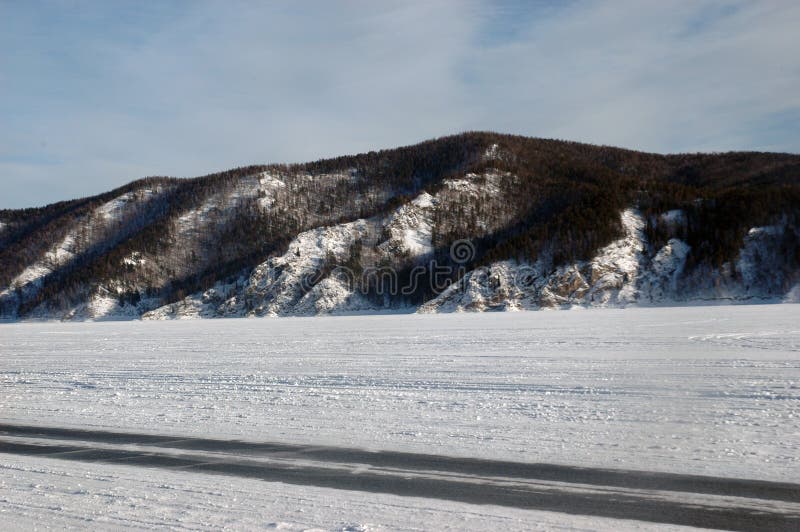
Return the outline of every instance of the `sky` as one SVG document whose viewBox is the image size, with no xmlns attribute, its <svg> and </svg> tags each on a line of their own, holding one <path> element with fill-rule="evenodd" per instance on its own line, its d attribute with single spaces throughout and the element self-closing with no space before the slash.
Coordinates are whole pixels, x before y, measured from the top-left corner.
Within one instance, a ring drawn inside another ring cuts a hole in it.
<svg viewBox="0 0 800 532">
<path fill-rule="evenodd" d="M 0 209 L 30 207 L 106 191 L 140 177 L 158 175 L 189 177 L 249 164 L 299 162 L 409 144 L 467 130 L 489 130 L 530 136 L 573 140 L 663 153 L 744 150 L 800 152 L 800 2 L 775 0 L 445 1 L 202 1 L 72 1 L 0 0 Z"/>
</svg>

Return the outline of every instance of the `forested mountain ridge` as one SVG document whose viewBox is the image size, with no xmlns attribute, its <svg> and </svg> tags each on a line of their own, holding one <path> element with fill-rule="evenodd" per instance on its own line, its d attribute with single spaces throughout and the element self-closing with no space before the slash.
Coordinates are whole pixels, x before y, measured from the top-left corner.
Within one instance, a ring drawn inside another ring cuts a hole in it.
<svg viewBox="0 0 800 532">
<path fill-rule="evenodd" d="M 101 195 L 32 209 L 0 211 L 0 318 L 82 319 L 205 316 L 284 315 L 391 309 L 434 311 L 677 303 L 701 300 L 774 301 L 798 299 L 800 287 L 800 155 L 745 152 L 714 154 L 657 155 L 607 147 L 473 131 L 411 146 L 302 164 L 252 166 L 192 179 L 149 177 Z"/>
</svg>

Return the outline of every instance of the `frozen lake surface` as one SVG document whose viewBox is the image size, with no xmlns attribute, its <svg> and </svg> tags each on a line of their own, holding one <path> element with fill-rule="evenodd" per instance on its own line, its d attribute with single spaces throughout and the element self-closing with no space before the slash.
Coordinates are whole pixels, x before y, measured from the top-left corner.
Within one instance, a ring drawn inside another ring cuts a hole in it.
<svg viewBox="0 0 800 532">
<path fill-rule="evenodd" d="M 290 443 L 539 463 L 793 482 L 800 478 L 800 305 L 769 305 L 440 315 L 410 315 L 155 322 L 33 323 L 0 325 L 0 423 L 104 431 Z M 75 472 L 76 464 L 0 453 L 0 462 L 20 482 L 4 481 L 4 493 L 23 493 L 38 466 Z M 510 523 L 526 529 L 525 515 L 543 513 L 516 510 Z M 330 526 L 322 513 L 315 526 Z M 106 466 L 133 475 L 126 467 Z"/>
</svg>

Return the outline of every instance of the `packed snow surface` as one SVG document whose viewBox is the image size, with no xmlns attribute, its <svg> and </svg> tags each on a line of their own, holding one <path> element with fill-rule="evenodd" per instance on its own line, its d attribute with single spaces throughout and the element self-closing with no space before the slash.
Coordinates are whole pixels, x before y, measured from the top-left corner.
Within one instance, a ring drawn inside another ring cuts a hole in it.
<svg viewBox="0 0 800 532">
<path fill-rule="evenodd" d="M 11 324 L 0 326 L 0 423 L 324 445 L 542 463 L 643 470 L 795 482 L 800 476 L 800 311 L 797 305 L 744 306 L 590 310 L 473 314 L 365 316 L 197 321 Z M 344 529 L 350 521 L 369 528 L 440 528 L 451 520 L 455 508 L 476 508 L 442 501 L 426 504 L 408 499 L 217 478 L 170 473 L 157 483 L 147 472 L 116 465 L 83 465 L 0 454 L 4 507 L 22 524 L 40 514 L 69 516 L 78 500 L 130 502 L 134 516 L 175 524 L 175 513 L 197 527 L 218 525 L 215 498 L 206 492 L 223 493 L 234 526 L 265 526 L 273 521 L 300 529 L 316 526 Z M 531 528 L 542 512 L 488 508 L 475 509 L 476 522 L 455 522 L 454 528 Z M 244 495 L 254 493 L 263 515 L 278 516 L 272 521 L 252 522 Z M 313 515 L 307 519 L 286 513 L 305 500 Z M 407 512 L 433 513 L 429 524 L 402 518 Z M 324 500 L 344 501 L 355 513 L 325 507 Z M 556 521 L 582 527 L 587 522 Z M 62 524 L 81 524 L 65 516 Z"/>
<path fill-rule="evenodd" d="M 618 530 L 666 531 L 695 530 L 686 527 L 504 507 L 303 486 L 213 475 L 199 475 L 194 472 L 153 470 L 115 465 L 74 463 L 47 458 L 19 456 L 0 453 L 0 518 L 8 528 L 33 530 L 46 524 L 53 528 L 76 530 L 160 529 L 205 530 L 209 529 L 362 532 L 444 530 L 462 531 L 467 530 L 541 531 L 564 530 Z"/>
<path fill-rule="evenodd" d="M 0 417 L 4 422 L 96 428 L 326 444 L 539 462 L 594 465 L 770 479 L 800 479 L 800 307 L 793 305 L 744 306 L 437 315 L 399 315 L 174 322 L 8 324 L 0 327 Z"/>
</svg>

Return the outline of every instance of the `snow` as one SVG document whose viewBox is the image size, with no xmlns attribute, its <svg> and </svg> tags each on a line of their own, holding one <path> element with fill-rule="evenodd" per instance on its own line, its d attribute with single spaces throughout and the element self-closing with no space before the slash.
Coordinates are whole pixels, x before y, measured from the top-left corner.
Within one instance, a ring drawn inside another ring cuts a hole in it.
<svg viewBox="0 0 800 532">
<path fill-rule="evenodd" d="M 95 212 L 95 214 L 101 216 L 107 220 L 116 220 L 120 218 L 125 207 L 136 195 L 134 192 L 129 192 L 118 197 L 100 206 Z"/>
<path fill-rule="evenodd" d="M 161 307 L 144 315 L 144 319 L 161 319 L 207 317 L 312 315 L 360 312 L 380 309 L 350 287 L 347 281 L 355 279 L 358 274 L 337 266 L 333 277 L 319 278 L 329 255 L 333 255 L 340 264 L 346 262 L 354 245 L 388 229 L 389 238 L 376 246 L 378 251 L 391 255 L 401 254 L 412 260 L 422 259 L 433 253 L 432 236 L 432 213 L 439 200 L 424 191 L 410 202 L 399 207 L 385 219 L 378 217 L 330 226 L 325 226 L 300 233 L 290 244 L 283 255 L 271 258 L 255 267 L 247 278 L 233 283 L 219 283 L 209 292 L 193 294 L 179 302 Z M 217 296 L 222 293 L 226 294 L 224 298 Z"/>
<path fill-rule="evenodd" d="M 391 254 L 404 253 L 412 258 L 423 258 L 433 253 L 432 234 L 432 221 L 433 209 L 439 203 L 436 198 L 424 191 L 409 203 L 398 208 L 389 218 L 386 224 L 391 236 L 388 240 L 379 246 L 383 251 Z"/>
<path fill-rule="evenodd" d="M 443 181 L 444 185 L 449 189 L 472 195 L 478 195 L 480 191 L 479 187 L 473 182 L 477 176 L 476 174 L 467 174 L 466 178 L 460 179 L 448 179 Z"/>
<path fill-rule="evenodd" d="M 350 223 L 316 229 L 302 233 L 289 245 L 289 249 L 283 256 L 274 258 L 259 266 L 252 273 L 248 282 L 249 296 L 256 301 L 254 312 L 258 315 L 283 315 L 291 312 L 297 304 L 298 312 L 303 314 L 314 313 L 316 306 L 308 303 L 307 291 L 311 288 L 316 288 L 314 281 L 327 256 L 331 254 L 341 261 L 345 260 L 357 239 L 364 236 L 369 228 L 369 224 L 364 220 L 358 220 Z M 340 284 L 329 283 L 325 286 L 329 304 L 334 301 L 345 304 L 348 300 L 347 288 Z M 335 310 L 336 304 L 325 307 L 330 311 Z M 336 295 L 330 294 L 332 290 L 341 292 Z"/>
<path fill-rule="evenodd" d="M 26 268 L 10 283 L 10 288 L 22 287 L 28 285 L 36 285 L 47 275 L 53 271 L 41 263 L 37 263 Z"/>
<path fill-rule="evenodd" d="M 64 316 L 65 320 L 83 321 L 134 320 L 140 316 L 142 308 L 156 304 L 157 299 L 151 298 L 142 298 L 137 306 L 129 303 L 120 304 L 118 295 L 98 285 L 85 302 L 79 304 L 70 309 Z M 35 310 L 34 317 L 46 319 L 47 315 Z"/>
<path fill-rule="evenodd" d="M 88 248 L 98 236 L 104 234 L 104 229 L 124 219 L 127 212 L 162 192 L 162 186 L 152 189 L 144 189 L 123 194 L 99 206 L 85 217 L 77 220 L 62 240 L 45 253 L 43 257 L 29 266 L 13 279 L 9 286 L 0 292 L 0 298 L 9 295 L 12 290 L 20 288 L 29 295 L 37 292 L 48 275 L 67 265 Z M 139 317 L 140 313 L 137 308 L 129 306 L 123 307 L 118 304 L 116 297 L 110 296 L 108 287 L 96 286 L 88 299 L 57 317 L 69 319 L 133 319 Z M 28 318 L 39 319 L 54 319 L 53 310 L 46 305 L 41 305 L 29 313 Z M 145 262 L 138 253 L 121 261 L 123 265 L 140 265 Z"/>
<path fill-rule="evenodd" d="M 99 207 L 94 211 L 93 215 L 101 217 L 106 222 L 112 222 L 120 220 L 125 215 L 124 211 L 129 204 L 133 202 L 145 202 L 152 198 L 153 196 L 162 192 L 163 188 L 159 186 L 152 189 L 142 189 L 129 192 L 121 195 L 107 202 Z"/>
<path fill-rule="evenodd" d="M 484 153 L 484 160 L 493 160 L 498 158 L 499 150 L 499 145 L 495 143 L 490 146 Z"/>
<path fill-rule="evenodd" d="M 642 300 L 646 302 L 659 301 L 663 302 L 676 297 L 678 293 L 678 280 L 683 272 L 688 254 L 691 247 L 680 239 L 670 239 L 656 254 L 652 260 L 649 272 L 645 272 L 641 289 Z"/>
<path fill-rule="evenodd" d="M 160 319 L 254 315 L 259 316 L 306 315 L 373 308 L 339 279 L 317 279 L 329 253 L 340 261 L 344 261 L 358 238 L 364 237 L 372 226 L 365 219 L 344 224 L 318 228 L 301 233 L 290 243 L 284 255 L 272 258 L 254 268 L 248 278 L 233 284 L 218 283 L 213 289 L 202 294 L 194 294 L 177 303 L 162 307 L 144 315 L 144 319 Z M 216 297 L 221 293 L 227 294 L 224 298 Z"/>
<path fill-rule="evenodd" d="M 544 463 L 796 482 L 800 475 L 800 327 L 800 305 L 751 305 L 720 307 L 597 309 L 588 311 L 334 317 L 198 321 L 7 324 L 0 327 L 0 423 L 345 447 Z M 84 463 L 0 453 L 0 518 L 6 527 L 98 527 L 255 528 L 353 530 L 450 529 L 454 530 L 657 529 L 656 524 L 276 483 L 175 469 L 152 469 L 116 464 Z M 711 504 L 693 493 L 657 492 L 653 498 L 678 498 L 690 504 Z"/>
<path fill-rule="evenodd" d="M 687 528 L 626 520 L 573 516 L 552 512 L 526 510 L 377 494 L 196 474 L 184 471 L 158 471 L 156 476 L 150 470 L 116 465 L 83 464 L 38 457 L 32 458 L 0 453 L 0 517 L 8 529 L 32 529 L 45 526 L 60 529 L 150 529 L 154 528 L 312 531 L 363 532 L 414 530 L 660 530 L 688 530 Z"/>
<path fill-rule="evenodd" d="M 8 288 L 2 291 L 0 295 L 9 293 L 11 289 L 20 288 L 30 291 L 37 291 L 46 276 L 73 260 L 76 255 L 82 251 L 77 243 L 80 228 L 76 225 L 66 235 L 64 239 L 44 254 L 42 258 L 29 266 L 13 279 Z M 100 219 L 102 224 L 106 226 L 122 219 L 126 208 L 133 203 L 146 200 L 160 192 L 161 188 L 154 190 L 146 189 L 121 195 L 103 204 L 90 213 L 89 219 L 95 218 Z M 87 220 L 79 220 L 79 225 Z M 95 227 L 95 231 L 101 227 Z"/>
<path fill-rule="evenodd" d="M 490 170 L 481 174 L 467 173 L 464 178 L 452 179 L 447 179 L 442 182 L 447 189 L 471 196 L 484 197 L 495 195 L 499 192 L 497 181 L 503 176 L 511 176 L 507 173 L 503 174 L 499 173 L 495 170 Z"/>
<path fill-rule="evenodd" d="M 553 463 L 782 480 L 800 479 L 800 417 L 797 410 L 800 376 L 800 307 L 793 305 L 740 306 L 475 314 L 376 316 L 166 322 L 13 324 L 1 326 L 0 417 L 4 422 L 98 428 L 331 445 Z"/>
<path fill-rule="evenodd" d="M 135 267 L 140 266 L 147 262 L 145 258 L 143 258 L 141 252 L 134 252 L 128 257 L 123 258 L 122 264 L 126 266 Z"/>
<path fill-rule="evenodd" d="M 210 196 L 198 209 L 190 210 L 178 217 L 175 223 L 179 235 L 185 238 L 194 233 L 199 233 L 203 224 L 210 220 L 212 213 L 217 210 L 222 202 L 221 198 L 217 196 Z"/>
<path fill-rule="evenodd" d="M 139 315 L 137 307 L 129 305 L 120 305 L 119 298 L 104 290 L 100 289 L 92 295 L 86 305 L 77 307 L 69 318 L 74 319 L 80 317 L 80 319 L 99 320 L 110 319 L 114 320 L 125 319 L 133 319 Z"/>
<path fill-rule="evenodd" d="M 413 206 L 420 208 L 432 208 L 435 204 L 434 198 L 429 194 L 424 192 L 411 201 Z"/>
<path fill-rule="evenodd" d="M 262 195 L 259 199 L 259 203 L 262 208 L 267 209 L 271 207 L 275 202 L 276 199 L 275 192 L 281 189 L 285 189 L 286 185 L 284 181 L 269 172 L 263 172 L 259 177 L 260 192 Z"/>
<path fill-rule="evenodd" d="M 301 299 L 295 308 L 295 313 L 301 315 L 334 314 L 338 312 L 351 312 L 361 310 L 372 310 L 374 306 L 359 293 L 352 290 L 347 283 L 345 276 L 335 276 L 325 278 L 310 289 Z"/>
<path fill-rule="evenodd" d="M 719 270 L 698 269 L 688 278 L 683 274 L 691 246 L 677 238 L 670 239 L 661 249 L 653 249 L 644 234 L 644 219 L 636 209 L 626 209 L 621 213 L 622 237 L 603 248 L 589 261 L 579 261 L 552 269 L 547 267 L 546 253 L 537 263 L 501 261 L 469 271 L 460 281 L 420 307 L 420 312 L 431 313 L 438 312 L 590 307 L 624 308 L 630 306 L 707 304 L 711 302 L 726 303 L 798 301 L 800 289 L 787 290 L 784 285 L 787 279 L 780 271 L 780 242 L 785 226 L 753 227 L 745 238 L 736 263 L 726 263 Z M 676 220 L 680 216 L 671 212 L 667 219 Z"/>
<path fill-rule="evenodd" d="M 29 285 L 38 286 L 41 281 L 57 267 L 66 263 L 74 257 L 74 251 L 75 239 L 73 234 L 68 234 L 61 242 L 46 253 L 43 259 L 31 265 L 21 272 L 11 283 L 10 288 L 23 287 Z"/>
<path fill-rule="evenodd" d="M 622 307 L 637 303 L 639 279 L 644 261 L 643 252 L 645 246 L 643 232 L 644 223 L 640 214 L 631 208 L 620 213 L 624 236 L 599 251 L 591 261 L 584 261 L 559 267 L 549 273 L 540 262 L 531 264 L 514 261 L 502 261 L 468 272 L 461 282 L 450 287 L 436 298 L 422 306 L 421 312 L 436 312 L 532 309 L 577 305 L 601 307 Z"/>
<path fill-rule="evenodd" d="M 643 231 L 644 223 L 640 214 L 632 209 L 625 209 L 621 215 L 621 219 L 625 236 L 602 249 L 590 264 L 592 289 L 587 296 L 595 303 L 602 306 L 611 303 L 621 306 L 635 302 L 637 298 L 637 280 L 643 259 L 644 241 Z"/>
<path fill-rule="evenodd" d="M 516 310 L 520 308 L 531 308 L 536 304 L 531 302 L 528 306 L 522 303 L 525 297 L 524 290 L 519 288 L 517 281 L 521 278 L 520 273 L 529 270 L 538 276 L 540 270 L 512 261 L 503 261 L 471 271 L 459 283 L 454 283 L 447 288 L 436 298 L 422 305 L 418 312 L 425 313 L 498 310 Z"/>
<path fill-rule="evenodd" d="M 780 239 L 785 229 L 783 225 L 752 228 L 744 239 L 738 259 L 717 269 L 699 267 L 685 275 L 690 246 L 674 237 L 658 250 L 645 236 L 643 215 L 630 207 L 620 212 L 621 237 L 602 248 L 591 259 L 553 267 L 545 251 L 534 263 L 511 260 L 501 261 L 460 273 L 460 281 L 414 310 L 425 313 L 498 310 L 535 310 L 546 308 L 604 307 L 621 308 L 632 306 L 798 301 L 800 290 L 789 289 L 796 280 L 780 269 Z M 395 310 L 407 303 L 387 297 L 383 302 L 364 297 L 351 281 L 387 263 L 401 270 L 424 262 L 434 254 L 433 231 L 435 209 L 451 209 L 462 201 L 464 195 L 479 195 L 488 206 L 494 200 L 506 175 L 491 171 L 450 180 L 434 195 L 424 192 L 387 215 L 312 229 L 297 235 L 282 256 L 272 257 L 234 280 L 221 280 L 210 289 L 146 313 L 144 319 L 205 318 L 256 316 L 301 316 Z M 222 216 L 245 196 L 258 194 L 269 187 L 274 193 L 289 186 L 275 176 L 267 172 L 243 179 L 233 192 L 226 191 L 223 198 L 210 198 L 199 210 L 189 211 L 178 221 L 182 250 L 190 250 L 206 224 L 214 223 L 213 211 Z M 137 309 L 118 307 L 107 301 L 85 301 L 82 305 L 90 311 L 76 310 L 55 317 L 73 319 L 135 319 Z M 684 223 L 685 214 L 675 209 L 657 217 L 665 223 Z M 34 281 L 49 272 L 44 264 L 36 264 L 23 274 Z M 121 260 L 125 267 L 140 267 L 146 260 L 138 252 Z M 361 268 L 351 272 L 342 266 L 359 254 L 362 258 Z M 60 252 L 52 252 L 53 260 L 66 260 L 70 243 L 66 240 Z M 490 234 L 486 220 L 477 219 L 476 224 Z M 337 259 L 334 274 L 327 259 L 332 255 Z M 27 317 L 47 318 L 46 310 Z M 361 246 L 361 253 L 351 255 L 355 245 Z M 332 173 L 331 179 L 350 178 Z M 0 296 L 10 296 L 7 288 Z"/>
<path fill-rule="evenodd" d="M 193 242 L 202 238 L 207 227 L 214 224 L 223 224 L 245 200 L 258 197 L 260 191 L 267 195 L 258 199 L 261 205 L 265 207 L 265 201 L 269 204 L 270 192 L 278 188 L 279 180 L 264 173 L 249 175 L 241 178 L 230 187 L 210 195 L 198 206 L 185 212 L 173 222 L 177 238 L 183 241 L 181 245 L 187 248 L 193 245 Z"/>
</svg>

